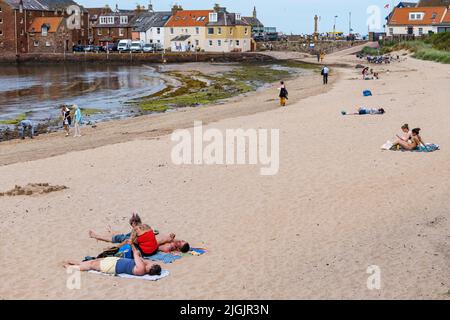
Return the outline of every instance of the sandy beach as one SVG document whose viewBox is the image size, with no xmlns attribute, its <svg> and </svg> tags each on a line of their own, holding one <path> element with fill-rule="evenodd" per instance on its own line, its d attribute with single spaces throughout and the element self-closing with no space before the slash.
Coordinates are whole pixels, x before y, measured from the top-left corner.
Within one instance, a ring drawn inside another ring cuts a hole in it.
<svg viewBox="0 0 450 320">
<path fill-rule="evenodd" d="M 355 48 L 326 56 L 325 63 L 332 65 L 330 84 L 324 87 L 319 73 L 287 82 L 290 95 L 287 109 L 278 107 L 277 86 L 235 98 L 223 104 L 187 109 L 177 112 L 102 123 L 96 128 L 85 128 L 81 139 L 65 138 L 62 133 L 43 134 L 32 141 L 9 141 L 0 144 L 0 192 L 31 183 L 47 183 L 68 188 L 56 192 L 26 196 L 1 197 L 0 299 L 384 299 L 449 299 L 450 281 L 450 201 L 450 125 L 449 90 L 450 66 L 406 57 L 402 62 L 373 67 L 380 72 L 380 80 L 364 81 L 355 65 L 362 62 L 350 54 Z M 196 247 L 208 248 L 207 254 L 197 257 L 187 257 L 163 267 L 171 272 L 169 277 L 156 282 L 115 278 L 92 274 L 82 274 L 81 290 L 69 290 L 66 285 L 68 276 L 61 264 L 64 259 L 78 259 L 98 253 L 108 245 L 88 238 L 88 230 L 106 232 L 109 225 L 116 231 L 128 231 L 127 221 L 133 211 L 139 212 L 143 220 L 163 233 L 173 232 Z M 175 129 L 192 127 L 195 120 L 218 130 L 260 128 L 280 130 L 280 170 L 276 176 L 260 176 L 259 166 L 243 165 L 174 165 L 170 158 L 173 145 L 169 134 Z M 381 151 L 380 146 L 394 137 L 404 123 L 421 128 L 424 141 L 440 144 L 441 150 L 433 153 L 416 153 Z M 341 110 L 353 111 L 361 106 L 382 107 L 388 112 L 382 116 L 341 116 Z M 367 267 L 375 265 L 381 270 L 381 290 L 369 290 Z M 274 53 L 279 58 L 296 58 L 294 54 Z M 362 92 L 368 88 L 373 92 L 373 97 L 363 97 Z M 304 61 L 313 62 L 315 57 L 308 57 Z"/>
</svg>

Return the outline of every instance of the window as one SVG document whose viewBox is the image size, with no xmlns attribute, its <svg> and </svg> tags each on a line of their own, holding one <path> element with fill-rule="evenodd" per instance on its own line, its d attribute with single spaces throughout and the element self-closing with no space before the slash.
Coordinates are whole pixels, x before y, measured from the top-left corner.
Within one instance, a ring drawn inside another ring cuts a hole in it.
<svg viewBox="0 0 450 320">
<path fill-rule="evenodd" d="M 48 27 L 46 26 L 42 26 L 41 31 L 41 35 L 43 36 L 47 36 L 48 34 Z"/>
<path fill-rule="evenodd" d="M 99 28 L 97 31 L 97 35 L 100 36 L 102 35 L 102 30 Z"/>
<path fill-rule="evenodd" d="M 424 13 L 410 13 L 409 18 L 411 20 L 423 20 Z"/>
<path fill-rule="evenodd" d="M 196 47 L 197 46 L 199 46 L 199 40 L 195 40 Z"/>
<path fill-rule="evenodd" d="M 124 29 L 123 28 L 119 28 L 119 36 L 124 36 Z"/>
<path fill-rule="evenodd" d="M 174 28 L 170 28 L 170 33 L 173 34 L 174 34 Z"/>
<path fill-rule="evenodd" d="M 25 33 L 23 29 L 21 31 L 21 36 L 24 36 Z"/>
<path fill-rule="evenodd" d="M 157 43 L 160 43 L 162 41 L 158 40 L 157 39 Z"/>
<path fill-rule="evenodd" d="M 220 26 L 218 29 L 218 34 L 221 35 L 222 33 L 222 29 Z"/>
<path fill-rule="evenodd" d="M 3 22 L 3 19 L 0 19 L 0 24 L 4 23 Z"/>
<path fill-rule="evenodd" d="M 245 30 L 245 35 L 248 35 L 248 28 L 243 29 Z"/>
<path fill-rule="evenodd" d="M 157 28 L 157 34 L 161 34 L 161 28 Z"/>
<path fill-rule="evenodd" d="M 222 40 L 218 40 L 218 46 L 221 46 L 222 44 Z"/>
<path fill-rule="evenodd" d="M 236 40 L 236 46 L 239 46 L 240 45 L 240 41 L 238 40 Z"/>
<path fill-rule="evenodd" d="M 213 41 L 211 40 L 209 40 L 209 46 L 213 46 Z"/>
<path fill-rule="evenodd" d="M 38 41 L 34 41 L 33 45 L 35 46 L 33 47 L 39 47 L 39 42 Z"/>
<path fill-rule="evenodd" d="M 389 28 L 389 34 L 392 35 L 394 34 L 394 29 L 393 28 Z"/>
<path fill-rule="evenodd" d="M 47 47 L 51 47 L 51 43 L 48 41 L 47 40 L 45 44 L 46 46 Z"/>
<path fill-rule="evenodd" d="M 209 13 L 209 21 L 212 22 L 217 22 L 218 20 L 218 14 L 216 13 Z"/>
<path fill-rule="evenodd" d="M 230 28 L 230 35 L 233 35 L 233 30 L 234 29 Z"/>
<path fill-rule="evenodd" d="M 4 31 L 0 30 L 0 36 L 3 36 L 3 32 Z"/>
<path fill-rule="evenodd" d="M 423 28 L 419 28 L 418 31 L 419 31 L 419 35 L 423 35 Z"/>
<path fill-rule="evenodd" d="M 196 34 L 199 34 L 200 29 L 198 28 L 200 27 L 196 27 L 195 30 L 196 30 Z"/>
<path fill-rule="evenodd" d="M 209 35 L 213 35 L 214 33 L 214 28 L 208 28 L 208 33 Z"/>
<path fill-rule="evenodd" d="M 128 22 L 128 16 L 120 16 L 120 24 L 127 24 Z"/>
<path fill-rule="evenodd" d="M 238 13 L 236 15 L 236 20 L 239 20 L 237 21 L 241 20 L 241 15 L 242 14 Z"/>
</svg>

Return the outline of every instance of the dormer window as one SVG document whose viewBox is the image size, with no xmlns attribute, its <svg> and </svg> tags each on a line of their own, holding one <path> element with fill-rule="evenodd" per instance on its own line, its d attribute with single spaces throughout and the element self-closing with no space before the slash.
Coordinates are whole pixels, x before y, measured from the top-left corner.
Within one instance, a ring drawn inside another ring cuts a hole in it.
<svg viewBox="0 0 450 320">
<path fill-rule="evenodd" d="M 415 12 L 417 13 L 410 13 L 409 16 L 409 20 L 414 21 L 423 20 L 424 16 L 424 13 L 419 13 Z"/>
<path fill-rule="evenodd" d="M 236 15 L 236 20 L 240 21 L 241 19 L 241 15 L 242 14 L 238 13 Z"/>
<path fill-rule="evenodd" d="M 209 13 L 209 21 L 212 22 L 217 22 L 218 20 L 218 14 L 216 13 Z"/>
<path fill-rule="evenodd" d="M 128 16 L 120 16 L 120 24 L 127 24 L 128 22 Z"/>
<path fill-rule="evenodd" d="M 48 29 L 49 29 L 47 25 L 43 25 L 41 29 L 41 35 L 43 36 L 47 36 L 48 34 Z"/>
</svg>

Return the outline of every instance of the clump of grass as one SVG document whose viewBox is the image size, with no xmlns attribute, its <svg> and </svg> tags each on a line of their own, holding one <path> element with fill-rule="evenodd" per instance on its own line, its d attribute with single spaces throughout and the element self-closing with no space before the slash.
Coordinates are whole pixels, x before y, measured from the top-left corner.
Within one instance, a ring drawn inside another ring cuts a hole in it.
<svg viewBox="0 0 450 320">
<path fill-rule="evenodd" d="M 23 120 L 25 120 L 26 116 L 26 114 L 20 114 L 16 119 L 8 120 L 0 120 L 0 125 L 17 125 Z"/>
<path fill-rule="evenodd" d="M 450 64 L 450 51 L 443 51 L 431 48 L 425 48 L 417 51 L 413 56 L 413 57 L 424 60 L 434 61 L 447 64 Z"/>
<path fill-rule="evenodd" d="M 104 111 L 100 109 L 90 108 L 80 108 L 81 111 L 83 115 L 88 116 L 95 114 L 98 114 L 103 112 Z"/>
</svg>

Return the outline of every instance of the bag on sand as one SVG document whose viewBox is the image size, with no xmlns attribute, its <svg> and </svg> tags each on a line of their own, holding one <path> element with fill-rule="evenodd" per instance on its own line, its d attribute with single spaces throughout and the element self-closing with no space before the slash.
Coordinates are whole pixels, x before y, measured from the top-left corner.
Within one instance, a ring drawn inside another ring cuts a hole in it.
<svg viewBox="0 0 450 320">
<path fill-rule="evenodd" d="M 107 249 L 101 253 L 97 256 L 97 259 L 109 257 L 113 257 L 114 256 L 119 252 L 119 248 L 117 247 L 113 247 L 108 249 Z"/>
<path fill-rule="evenodd" d="M 323 77 L 324 73 L 324 69 L 321 70 L 321 74 Z"/>
</svg>

